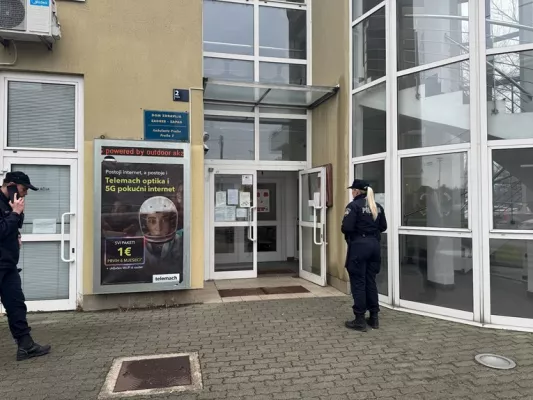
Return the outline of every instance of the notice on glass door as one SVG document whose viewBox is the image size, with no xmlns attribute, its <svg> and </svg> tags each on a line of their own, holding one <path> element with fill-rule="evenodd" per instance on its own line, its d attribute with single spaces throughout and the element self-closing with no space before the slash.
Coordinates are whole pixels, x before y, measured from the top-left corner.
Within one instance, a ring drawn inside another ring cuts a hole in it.
<svg viewBox="0 0 533 400">
<path fill-rule="evenodd" d="M 32 234 L 56 234 L 57 232 L 57 220 L 55 219 L 35 219 L 33 220 L 32 229 Z"/>
</svg>

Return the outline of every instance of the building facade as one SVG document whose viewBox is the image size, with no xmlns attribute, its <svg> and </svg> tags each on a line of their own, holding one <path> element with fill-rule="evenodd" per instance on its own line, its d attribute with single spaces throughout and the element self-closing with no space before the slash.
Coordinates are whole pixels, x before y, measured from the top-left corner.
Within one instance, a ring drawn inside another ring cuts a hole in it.
<svg viewBox="0 0 533 400">
<path fill-rule="evenodd" d="M 527 124 L 533 96 L 533 85 L 528 79 L 533 41 L 533 5 L 523 0 L 440 0 L 338 0 L 245 0 L 161 1 L 155 6 L 136 0 L 106 2 L 43 0 L 38 6 L 50 9 L 51 34 L 37 33 L 36 2 L 12 0 L 10 6 L 26 15 L 14 23 L 12 13 L 0 16 L 0 121 L 2 171 L 25 170 L 41 190 L 28 197 L 21 260 L 23 283 L 31 310 L 103 309 L 195 301 L 207 280 L 252 278 L 264 274 L 294 272 L 319 285 L 329 284 L 348 293 L 348 278 L 344 268 L 345 244 L 339 229 L 349 193 L 346 188 L 353 177 L 368 179 L 388 214 L 389 229 L 382 237 L 382 268 L 379 278 L 380 299 L 385 306 L 477 324 L 533 329 L 533 315 L 528 311 L 533 287 L 529 256 L 532 229 L 528 162 L 533 143 Z M 171 243 L 179 243 L 179 269 L 172 260 L 165 266 L 146 267 L 151 253 L 170 254 L 168 242 L 151 242 L 157 223 L 144 216 L 148 207 L 168 207 L 173 210 Z M 134 226 L 115 228 L 118 213 Z M 153 181 L 137 180 L 137 175 L 153 175 Z M 143 269 L 149 278 L 135 277 Z"/>
</svg>

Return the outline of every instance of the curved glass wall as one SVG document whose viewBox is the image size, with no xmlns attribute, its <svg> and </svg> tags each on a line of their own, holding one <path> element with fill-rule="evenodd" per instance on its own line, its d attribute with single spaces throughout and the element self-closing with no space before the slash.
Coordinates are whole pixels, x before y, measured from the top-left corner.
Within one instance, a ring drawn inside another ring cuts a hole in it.
<svg viewBox="0 0 533 400">
<path fill-rule="evenodd" d="M 379 279 L 380 300 L 397 307 L 488 324 L 533 328 L 533 183 L 533 9 L 533 2 L 521 0 L 412 0 L 354 1 L 351 10 L 351 176 L 371 180 L 388 215 L 389 228 L 383 239 L 383 263 Z"/>
</svg>

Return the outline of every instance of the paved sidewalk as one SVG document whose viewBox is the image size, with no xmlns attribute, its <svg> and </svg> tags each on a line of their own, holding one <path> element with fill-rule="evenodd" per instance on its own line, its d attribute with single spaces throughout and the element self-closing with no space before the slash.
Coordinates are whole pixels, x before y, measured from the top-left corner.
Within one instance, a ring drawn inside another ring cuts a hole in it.
<svg viewBox="0 0 533 400">
<path fill-rule="evenodd" d="M 333 297 L 198 305 L 173 309 L 91 313 L 59 313 L 30 315 L 36 339 L 54 344 L 53 353 L 43 358 L 21 363 L 14 362 L 15 348 L 9 337 L 5 318 L 0 319 L 0 398 L 4 400 L 25 399 L 81 400 L 97 398 L 113 359 L 119 357 L 160 353 L 199 352 L 205 389 L 196 394 L 179 394 L 155 398 L 176 399 L 373 399 L 478 399 L 486 400 L 502 398 L 533 399 L 533 335 L 477 328 L 386 310 L 382 314 L 382 329 L 363 334 L 346 330 L 342 325 L 350 315 L 349 297 Z M 494 352 L 513 358 L 519 366 L 511 371 L 494 371 L 476 364 L 472 359 L 478 352 Z"/>
</svg>

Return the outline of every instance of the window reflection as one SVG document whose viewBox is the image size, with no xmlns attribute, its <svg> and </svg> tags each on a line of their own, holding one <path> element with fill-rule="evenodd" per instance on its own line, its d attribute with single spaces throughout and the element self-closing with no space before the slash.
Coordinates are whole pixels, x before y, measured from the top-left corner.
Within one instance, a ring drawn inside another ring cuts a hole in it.
<svg viewBox="0 0 533 400">
<path fill-rule="evenodd" d="M 259 12 L 259 28 L 260 56 L 281 58 L 306 59 L 307 55 L 306 49 L 307 45 L 306 37 L 307 33 L 306 10 L 287 9 L 272 7 L 260 7 Z"/>
<path fill-rule="evenodd" d="M 492 180 L 493 186 L 493 225 L 495 229 L 518 230 L 533 230 L 533 149 L 529 148 L 522 149 L 492 150 L 493 168 Z"/>
<path fill-rule="evenodd" d="M 398 0 L 397 6 L 398 20 L 398 71 L 442 60 L 467 53 L 469 40 L 468 11 L 468 1 L 446 0 Z"/>
<path fill-rule="evenodd" d="M 210 148 L 204 158 L 211 159 L 252 160 L 255 158 L 254 135 L 254 117 L 237 117 L 205 116 L 204 123 L 204 130 L 210 136 L 206 144 Z"/>
<path fill-rule="evenodd" d="M 352 31 L 353 37 L 353 89 L 362 86 L 386 75 L 386 39 L 385 8 L 382 8 L 355 26 Z"/>
<path fill-rule="evenodd" d="M 491 314 L 494 315 L 524 318 L 533 318 L 533 240 L 511 240 L 495 239 L 490 241 Z"/>
<path fill-rule="evenodd" d="M 468 158 L 466 153 L 448 154 L 403 158 L 401 162 L 402 208 L 402 225 L 407 226 L 450 228 L 468 228 L 468 203 L 467 199 L 468 177 Z"/>
<path fill-rule="evenodd" d="M 533 43 L 533 2 L 520 0 L 489 0 L 487 3 L 487 20 L 489 21 L 486 34 L 487 36 L 486 42 L 488 48 L 502 48 L 522 44 Z"/>
<path fill-rule="evenodd" d="M 307 85 L 307 69 L 306 65 L 296 64 L 285 64 L 277 63 L 263 62 L 260 63 L 259 82 L 264 83 L 283 84 Z"/>
<path fill-rule="evenodd" d="M 212 58 L 204 57 L 204 77 L 220 80 L 232 81 L 253 82 L 254 80 L 254 65 L 253 61 L 246 61 L 226 59 Z"/>
<path fill-rule="evenodd" d="M 400 299 L 471 312 L 473 311 L 473 286 L 472 263 L 472 240 L 468 238 L 458 238 L 427 236 L 400 235 Z"/>
<path fill-rule="evenodd" d="M 386 85 L 384 83 L 354 94 L 353 97 L 353 119 L 352 123 L 353 137 L 353 157 L 356 157 L 385 152 L 387 143 L 386 114 Z"/>
<path fill-rule="evenodd" d="M 209 52 L 226 53 L 252 56 L 254 53 L 253 49 L 254 41 L 254 17 L 253 6 L 249 5 L 230 3 L 211 0 L 204 0 L 203 5 L 203 45 L 205 52 Z"/>
<path fill-rule="evenodd" d="M 401 77 L 398 80 L 398 143 L 399 149 L 405 149 L 466 143 L 470 142 L 470 75 L 469 62 L 461 62 Z"/>
<path fill-rule="evenodd" d="M 533 123 L 533 51 L 510 53 L 487 57 L 487 89 L 489 110 L 488 115 L 488 140 L 533 138 L 533 131 L 531 127 Z"/>
<path fill-rule="evenodd" d="M 306 161 L 307 124 L 306 120 L 276 119 L 264 118 L 260 120 L 260 160 Z"/>
<path fill-rule="evenodd" d="M 351 0 L 352 2 L 352 20 L 354 21 L 384 1 L 382 0 Z"/>
</svg>

